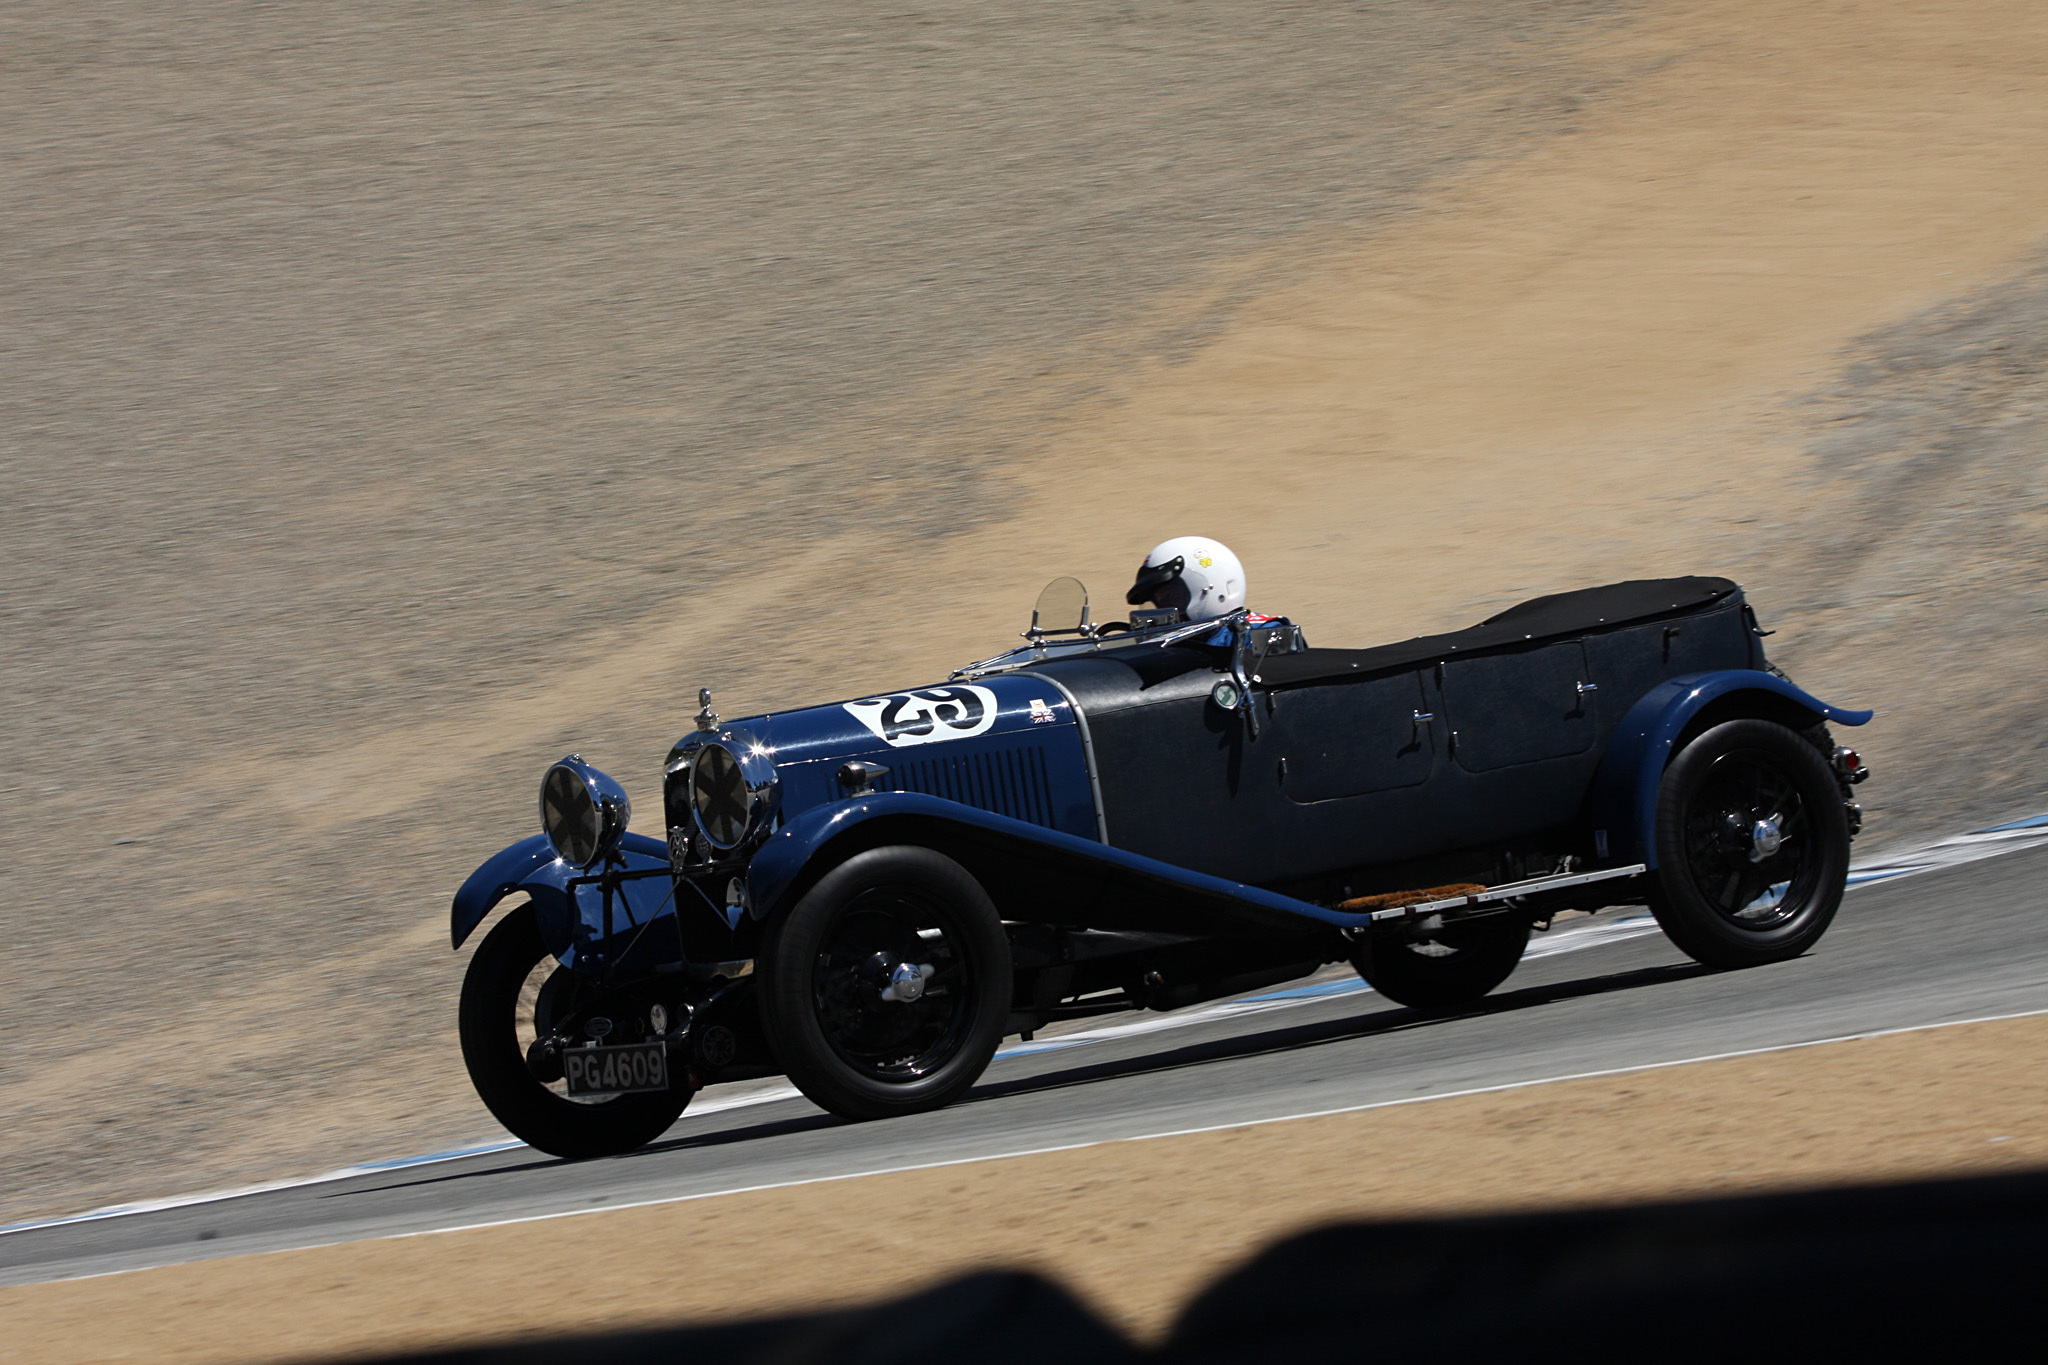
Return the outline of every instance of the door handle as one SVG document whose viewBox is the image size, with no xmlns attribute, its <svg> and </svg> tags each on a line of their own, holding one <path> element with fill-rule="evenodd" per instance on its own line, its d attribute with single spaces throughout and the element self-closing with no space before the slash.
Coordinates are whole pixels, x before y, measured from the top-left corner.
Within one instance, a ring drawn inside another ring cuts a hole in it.
<svg viewBox="0 0 2048 1365">
<path fill-rule="evenodd" d="M 1581 681 L 1575 684 L 1577 694 L 1582 695 L 1597 691 L 1598 687 L 1597 683 L 1590 683 Z"/>
<path fill-rule="evenodd" d="M 1433 722 L 1436 717 L 1434 713 L 1425 712 L 1418 709 L 1413 712 L 1413 720 L 1418 725 Z"/>
</svg>

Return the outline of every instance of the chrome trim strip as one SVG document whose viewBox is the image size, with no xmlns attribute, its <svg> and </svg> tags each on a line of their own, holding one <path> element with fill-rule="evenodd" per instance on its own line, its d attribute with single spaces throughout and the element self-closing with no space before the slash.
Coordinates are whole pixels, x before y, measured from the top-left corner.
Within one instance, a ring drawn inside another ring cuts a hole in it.
<svg viewBox="0 0 2048 1365">
<path fill-rule="evenodd" d="M 1084 750 L 1084 760 L 1089 779 L 1099 842 L 1109 845 L 1104 805 L 1100 785 L 1096 758 L 1092 744 L 1092 737 L 1085 714 L 1070 691 L 1054 677 L 1026 670 L 1011 676 L 1028 677 L 1047 683 L 1061 694 L 1075 718 Z"/>
</svg>

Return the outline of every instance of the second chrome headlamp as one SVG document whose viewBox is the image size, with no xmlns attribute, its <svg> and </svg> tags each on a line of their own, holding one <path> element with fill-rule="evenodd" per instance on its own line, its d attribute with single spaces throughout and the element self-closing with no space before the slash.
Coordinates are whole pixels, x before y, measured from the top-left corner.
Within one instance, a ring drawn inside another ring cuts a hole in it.
<svg viewBox="0 0 2048 1365">
<path fill-rule="evenodd" d="M 723 852 L 738 847 L 769 821 L 779 797 L 779 780 L 766 748 L 741 731 L 726 731 L 715 735 L 691 736 L 682 744 L 668 767 L 668 781 L 683 784 L 683 791 L 671 793 L 672 808 L 682 796 L 698 834 L 713 848 Z"/>
</svg>

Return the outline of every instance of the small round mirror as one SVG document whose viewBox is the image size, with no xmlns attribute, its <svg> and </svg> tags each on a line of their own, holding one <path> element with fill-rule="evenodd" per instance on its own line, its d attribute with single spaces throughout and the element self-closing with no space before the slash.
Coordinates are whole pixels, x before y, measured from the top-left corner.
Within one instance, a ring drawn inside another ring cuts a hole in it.
<svg viewBox="0 0 2048 1365">
<path fill-rule="evenodd" d="M 1087 624 L 1088 594 L 1084 585 L 1076 578 L 1068 576 L 1054 579 L 1041 591 L 1033 612 L 1033 631 L 1042 633 L 1079 631 Z"/>
</svg>

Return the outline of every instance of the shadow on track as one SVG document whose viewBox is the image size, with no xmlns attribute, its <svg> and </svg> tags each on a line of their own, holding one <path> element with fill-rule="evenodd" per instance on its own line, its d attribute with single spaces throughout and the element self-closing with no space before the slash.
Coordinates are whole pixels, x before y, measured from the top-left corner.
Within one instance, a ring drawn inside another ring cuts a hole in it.
<svg viewBox="0 0 2048 1365">
<path fill-rule="evenodd" d="M 1502 992 L 1455 1011 L 1430 1012 L 1398 1007 L 1371 1011 L 1362 1016 L 1275 1028 L 1006 1080 L 984 1081 L 948 1110 L 952 1112 L 977 1103 L 1083 1087 L 1107 1081 L 1170 1073 L 1220 1062 L 1289 1054 L 1338 1043 L 1427 1029 L 1463 1020 L 1521 1013 L 1548 1005 L 1678 982 L 1710 974 L 1711 970 L 1689 962 L 1649 967 Z M 629 1154 L 597 1159 L 604 1162 L 627 1162 L 659 1154 L 718 1149 L 846 1125 L 851 1121 L 816 1112 L 759 1123 L 744 1122 L 658 1141 Z M 547 1158 L 496 1164 L 487 1169 L 446 1172 L 323 1193 L 322 1199 L 347 1200 L 358 1196 L 473 1182 L 500 1176 L 594 1163 Z"/>
<path fill-rule="evenodd" d="M 1434 1012 L 1398 1007 L 1356 1018 L 1324 1021 L 1191 1044 L 1161 1052 L 1067 1068 L 1035 1076 L 978 1084 L 960 1104 L 1094 1084 L 1106 1080 L 1164 1073 L 1223 1061 L 1280 1055 L 1332 1044 L 1425 1029 L 1463 1020 L 1518 1013 L 1546 1005 L 1681 981 L 1711 974 L 1711 970 L 1691 962 L 1651 967 L 1500 993 L 1455 1011 Z"/>
</svg>

